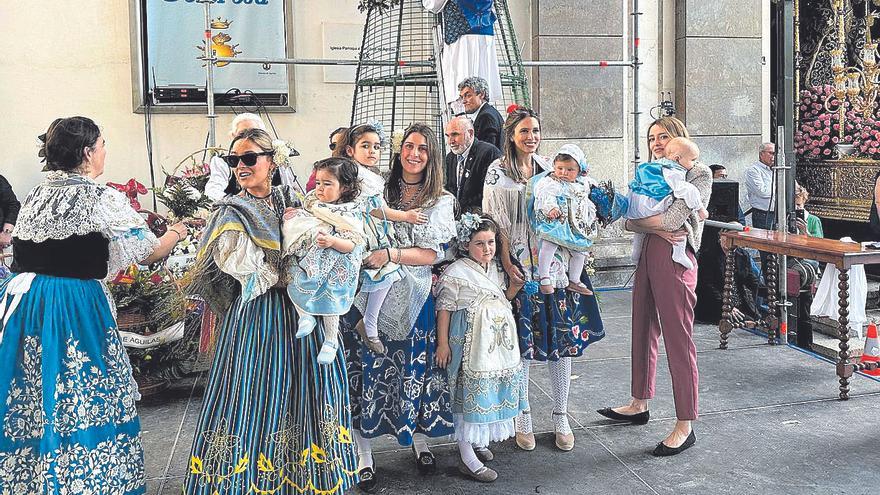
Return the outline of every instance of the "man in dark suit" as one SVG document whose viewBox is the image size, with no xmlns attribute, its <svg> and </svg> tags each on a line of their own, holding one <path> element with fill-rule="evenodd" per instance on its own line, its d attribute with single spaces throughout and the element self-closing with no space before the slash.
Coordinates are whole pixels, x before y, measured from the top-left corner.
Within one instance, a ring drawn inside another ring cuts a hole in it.
<svg viewBox="0 0 880 495">
<path fill-rule="evenodd" d="M 486 174 L 489 165 L 501 156 L 500 150 L 491 144 L 475 139 L 473 124 L 467 116 L 460 116 L 452 119 L 445 128 L 445 136 L 451 150 L 445 158 L 445 189 L 454 195 L 458 200 L 462 211 L 473 211 L 482 207 L 483 187 Z"/>
<path fill-rule="evenodd" d="M 503 132 L 502 134 L 503 119 L 497 109 L 489 102 L 488 85 L 487 81 L 481 77 L 473 76 L 465 79 L 458 86 L 460 98 L 466 112 L 472 119 L 476 139 L 494 145 L 497 149 L 502 149 Z"/>
</svg>

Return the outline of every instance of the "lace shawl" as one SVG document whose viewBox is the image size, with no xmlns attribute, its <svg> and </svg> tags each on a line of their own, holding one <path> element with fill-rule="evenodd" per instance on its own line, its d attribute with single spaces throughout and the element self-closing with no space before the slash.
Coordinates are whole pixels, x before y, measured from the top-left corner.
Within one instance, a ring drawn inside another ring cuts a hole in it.
<svg viewBox="0 0 880 495">
<path fill-rule="evenodd" d="M 59 171 L 52 171 L 47 175 L 46 180 L 31 191 L 21 209 L 13 234 L 18 239 L 41 243 L 49 239 L 61 240 L 74 235 L 84 235 L 96 231 L 109 239 L 108 279 L 112 279 L 118 271 L 147 258 L 160 243 L 148 228 L 144 220 L 131 206 L 128 200 L 121 192 L 97 183 L 86 176 Z"/>
</svg>

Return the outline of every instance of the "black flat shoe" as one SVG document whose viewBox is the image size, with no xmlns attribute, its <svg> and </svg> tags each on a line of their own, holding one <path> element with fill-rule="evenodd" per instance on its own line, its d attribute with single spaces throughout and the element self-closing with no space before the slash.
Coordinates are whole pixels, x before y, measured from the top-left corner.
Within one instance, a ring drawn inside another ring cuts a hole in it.
<svg viewBox="0 0 880 495">
<path fill-rule="evenodd" d="M 423 452 L 417 455 L 416 463 L 419 473 L 424 475 L 429 474 L 435 473 L 437 468 L 436 464 L 436 460 L 434 456 L 431 452 Z M 414 453 L 416 452 L 414 445 L 412 449 Z"/>
<path fill-rule="evenodd" d="M 365 467 L 358 471 L 359 480 L 357 483 L 357 487 L 362 491 L 366 493 L 373 493 L 377 487 L 377 481 L 374 468 L 372 467 Z"/>
<path fill-rule="evenodd" d="M 695 444 L 696 438 L 693 429 L 683 444 L 676 448 L 669 447 L 662 442 L 658 443 L 652 453 L 652 455 L 659 457 L 676 455 L 686 450 Z"/>
<path fill-rule="evenodd" d="M 649 421 L 650 413 L 647 411 L 631 415 L 627 415 L 616 412 L 611 408 L 605 408 L 597 410 L 600 415 L 613 420 L 627 422 L 636 425 L 644 425 Z"/>
</svg>

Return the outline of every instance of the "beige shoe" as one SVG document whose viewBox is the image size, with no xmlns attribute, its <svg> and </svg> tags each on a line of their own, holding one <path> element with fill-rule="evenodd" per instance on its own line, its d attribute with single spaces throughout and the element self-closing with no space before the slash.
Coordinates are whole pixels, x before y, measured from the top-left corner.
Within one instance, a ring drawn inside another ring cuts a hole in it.
<svg viewBox="0 0 880 495">
<path fill-rule="evenodd" d="M 487 483 L 495 481 L 498 476 L 497 472 L 485 466 L 482 467 L 475 472 L 470 470 L 463 462 L 459 461 L 458 469 L 463 474 L 477 481 Z"/>
<path fill-rule="evenodd" d="M 378 337 L 368 337 L 365 332 L 364 320 L 362 318 L 355 326 L 356 331 L 368 349 L 377 354 L 385 354 L 387 349 Z"/>
<path fill-rule="evenodd" d="M 573 450 L 575 440 L 574 433 L 564 434 L 557 432 L 555 434 L 555 443 L 556 447 L 562 451 L 567 452 Z"/>
<path fill-rule="evenodd" d="M 477 457 L 481 462 L 486 462 L 494 460 L 494 453 L 488 448 L 476 448 L 475 446 L 474 450 Z"/>
<path fill-rule="evenodd" d="M 534 433 L 526 433 L 516 432 L 515 437 L 515 441 L 518 447 L 526 451 L 531 451 L 535 449 L 536 443 Z"/>
</svg>

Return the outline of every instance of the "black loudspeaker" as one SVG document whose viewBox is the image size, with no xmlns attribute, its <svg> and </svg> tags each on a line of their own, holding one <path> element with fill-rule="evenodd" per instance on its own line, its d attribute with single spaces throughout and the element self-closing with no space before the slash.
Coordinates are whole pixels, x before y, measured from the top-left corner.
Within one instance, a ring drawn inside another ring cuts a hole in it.
<svg viewBox="0 0 880 495">
<path fill-rule="evenodd" d="M 739 197 L 739 183 L 732 180 L 725 180 L 717 179 L 713 181 L 712 192 L 707 209 L 709 213 L 709 218 L 716 221 L 725 222 L 730 222 L 737 221 L 738 217 L 737 213 Z"/>
</svg>

